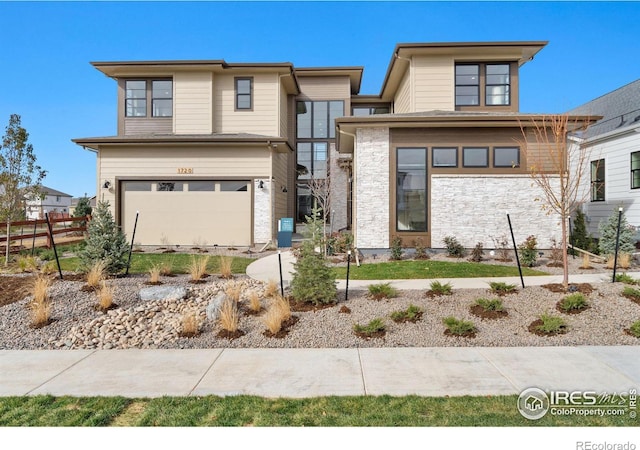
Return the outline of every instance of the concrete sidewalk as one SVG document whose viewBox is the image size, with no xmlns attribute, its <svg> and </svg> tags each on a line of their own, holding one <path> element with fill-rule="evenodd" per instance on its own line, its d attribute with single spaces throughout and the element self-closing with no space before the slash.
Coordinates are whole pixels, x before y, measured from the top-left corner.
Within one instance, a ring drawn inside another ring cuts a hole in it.
<svg viewBox="0 0 640 450">
<path fill-rule="evenodd" d="M 322 396 L 403 395 L 442 396 L 518 394 L 529 386 L 546 390 L 590 390 L 613 393 L 640 387 L 640 346 L 617 346 L 613 347 L 567 347 L 459 348 L 455 347 L 437 348 L 261 349 L 153 350 L 71 350 L 0 351 L 0 396 L 50 395 L 150 397 L 172 396 L 235 395 L 253 395 L 271 398 L 280 397 L 298 398 Z"/>
</svg>

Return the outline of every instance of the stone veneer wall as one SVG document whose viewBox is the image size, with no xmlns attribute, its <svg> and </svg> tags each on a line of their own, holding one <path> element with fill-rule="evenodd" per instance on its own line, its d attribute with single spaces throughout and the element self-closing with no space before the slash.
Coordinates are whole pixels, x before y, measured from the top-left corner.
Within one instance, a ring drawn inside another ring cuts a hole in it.
<svg viewBox="0 0 640 450">
<path fill-rule="evenodd" d="M 254 182 L 254 243 L 267 243 L 271 238 L 271 229 L 270 225 L 271 213 L 271 188 L 272 184 L 269 179 L 256 179 Z M 264 186 L 261 190 L 258 186 L 260 181 L 264 182 Z"/>
<path fill-rule="evenodd" d="M 336 150 L 335 142 L 329 145 L 329 169 L 330 173 L 331 205 L 332 217 L 331 230 L 338 231 L 347 227 L 348 183 L 348 179 L 349 175 L 347 170 L 340 167 L 338 163 L 338 159 L 340 155 Z"/>
<path fill-rule="evenodd" d="M 540 208 L 545 199 L 542 192 L 527 175 L 513 176 L 489 175 L 433 175 L 431 179 L 431 248 L 445 248 L 442 241 L 445 236 L 455 236 L 462 245 L 472 249 L 478 242 L 482 242 L 484 248 L 495 248 L 492 238 L 506 235 L 511 243 L 511 238 L 506 214 L 509 213 L 516 241 L 519 245 L 530 235 L 536 235 L 539 249 L 547 249 L 551 247 L 551 239 L 556 238 L 560 243 L 561 235 L 560 219 L 556 214 L 548 214 Z"/>
<path fill-rule="evenodd" d="M 355 244 L 357 248 L 389 248 L 389 197 L 390 193 L 389 160 L 389 128 L 359 128 L 356 133 L 357 137 L 354 153 L 354 194 Z"/>
</svg>

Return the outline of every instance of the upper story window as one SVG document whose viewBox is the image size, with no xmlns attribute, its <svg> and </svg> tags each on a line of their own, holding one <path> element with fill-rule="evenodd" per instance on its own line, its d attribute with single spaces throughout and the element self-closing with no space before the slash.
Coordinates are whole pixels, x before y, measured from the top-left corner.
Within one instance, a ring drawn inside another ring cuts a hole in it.
<svg viewBox="0 0 640 450">
<path fill-rule="evenodd" d="M 511 67 L 509 63 L 463 63 L 455 65 L 455 106 L 507 106 L 511 104 L 510 88 L 511 84 Z"/>
<path fill-rule="evenodd" d="M 631 153 L 631 189 L 635 189 L 640 188 L 640 151 Z"/>
<path fill-rule="evenodd" d="M 252 96 L 253 78 L 249 77 L 243 78 L 235 78 L 235 110 L 252 110 L 253 107 Z"/>
<path fill-rule="evenodd" d="M 331 139 L 335 138 L 335 119 L 344 115 L 344 101 L 299 101 L 297 104 L 297 139 Z"/>
<path fill-rule="evenodd" d="M 457 167 L 458 163 L 457 158 L 458 147 L 432 147 L 432 167 Z"/>
<path fill-rule="evenodd" d="M 604 159 L 599 159 L 601 160 L 591 161 L 591 201 L 605 201 L 605 163 Z"/>
<path fill-rule="evenodd" d="M 520 163 L 520 152 L 518 147 L 494 147 L 494 152 L 493 156 L 494 162 L 494 167 L 513 167 L 511 168 L 519 167 Z"/>
<path fill-rule="evenodd" d="M 387 114 L 390 112 L 390 108 L 387 106 L 375 106 L 369 107 L 357 106 L 352 107 L 352 116 L 366 116 L 380 114 Z"/>
<path fill-rule="evenodd" d="M 152 117 L 171 117 L 173 114 L 173 82 L 170 80 L 125 80 L 125 117 L 147 117 L 150 109 Z"/>
</svg>

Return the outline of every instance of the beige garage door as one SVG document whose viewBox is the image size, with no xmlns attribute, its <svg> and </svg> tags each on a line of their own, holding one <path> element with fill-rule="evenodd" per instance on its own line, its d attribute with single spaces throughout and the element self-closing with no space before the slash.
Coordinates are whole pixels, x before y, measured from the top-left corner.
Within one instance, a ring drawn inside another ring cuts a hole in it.
<svg viewBox="0 0 640 450">
<path fill-rule="evenodd" d="M 249 180 L 179 180 L 161 180 L 157 181 L 125 181 L 121 182 L 122 204 L 122 226 L 129 240 L 131 239 L 137 210 L 139 215 L 135 238 L 135 243 L 142 245 L 171 245 L 192 246 L 197 245 L 244 246 L 251 245 L 251 184 Z"/>
</svg>

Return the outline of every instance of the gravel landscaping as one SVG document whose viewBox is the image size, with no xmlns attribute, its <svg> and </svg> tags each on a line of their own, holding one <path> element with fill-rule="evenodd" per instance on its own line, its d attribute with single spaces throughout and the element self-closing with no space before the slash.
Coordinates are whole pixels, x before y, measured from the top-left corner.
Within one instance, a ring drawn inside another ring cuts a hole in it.
<svg viewBox="0 0 640 450">
<path fill-rule="evenodd" d="M 259 294 L 264 308 L 273 300 L 265 296 L 265 284 L 240 275 L 228 281 L 210 275 L 203 284 L 191 284 L 188 275 L 162 278 L 163 285 L 185 286 L 188 292 L 187 299 L 168 301 L 141 301 L 137 292 L 147 287 L 148 275 L 133 275 L 129 277 L 107 280 L 115 288 L 114 303 L 119 306 L 104 313 L 96 308 L 96 293 L 84 291 L 85 281 L 54 281 L 49 291 L 52 303 L 51 324 L 36 329 L 31 327 L 28 306 L 29 296 L 0 307 L 0 349 L 168 348 L 331 347 L 529 346 L 590 345 L 638 345 L 640 340 L 624 332 L 635 321 L 640 320 L 640 305 L 621 295 L 624 284 L 607 282 L 591 284 L 593 291 L 587 295 L 589 308 L 577 314 L 562 314 L 555 306 L 566 294 L 556 293 L 544 287 L 528 287 L 501 298 L 508 315 L 497 319 L 479 318 L 470 310 L 478 298 L 498 298 L 486 289 L 454 290 L 450 296 L 429 297 L 422 291 L 401 291 L 395 299 L 372 300 L 365 291 L 350 291 L 348 301 L 344 301 L 344 291 L 339 291 L 337 304 L 327 308 L 307 311 L 291 311 L 297 320 L 283 337 L 266 337 L 263 314 L 250 314 L 248 296 L 252 291 Z M 229 283 L 236 283 L 241 289 L 239 329 L 245 334 L 235 339 L 217 337 L 221 329 L 219 322 L 207 320 L 206 307 L 213 298 L 228 287 Z M 529 325 L 545 312 L 563 317 L 568 327 L 567 333 L 554 336 L 539 336 L 529 331 Z M 473 322 L 477 330 L 474 337 L 459 337 L 446 335 L 442 319 L 449 316 Z M 352 327 L 357 324 L 365 325 L 375 318 L 383 319 L 386 329 L 383 337 L 362 338 L 355 335 Z M 200 333 L 194 337 L 181 337 L 182 319 L 190 311 L 196 311 L 200 325 Z M 418 321 L 397 323 L 390 318 L 393 312 L 407 309 L 411 305 L 419 306 L 423 313 Z M 562 269 L 545 267 L 542 263 L 537 269 L 556 274 Z M 604 277 L 611 273 L 601 266 L 587 272 L 602 272 Z M 571 273 L 579 273 L 578 264 L 574 259 Z"/>
</svg>

